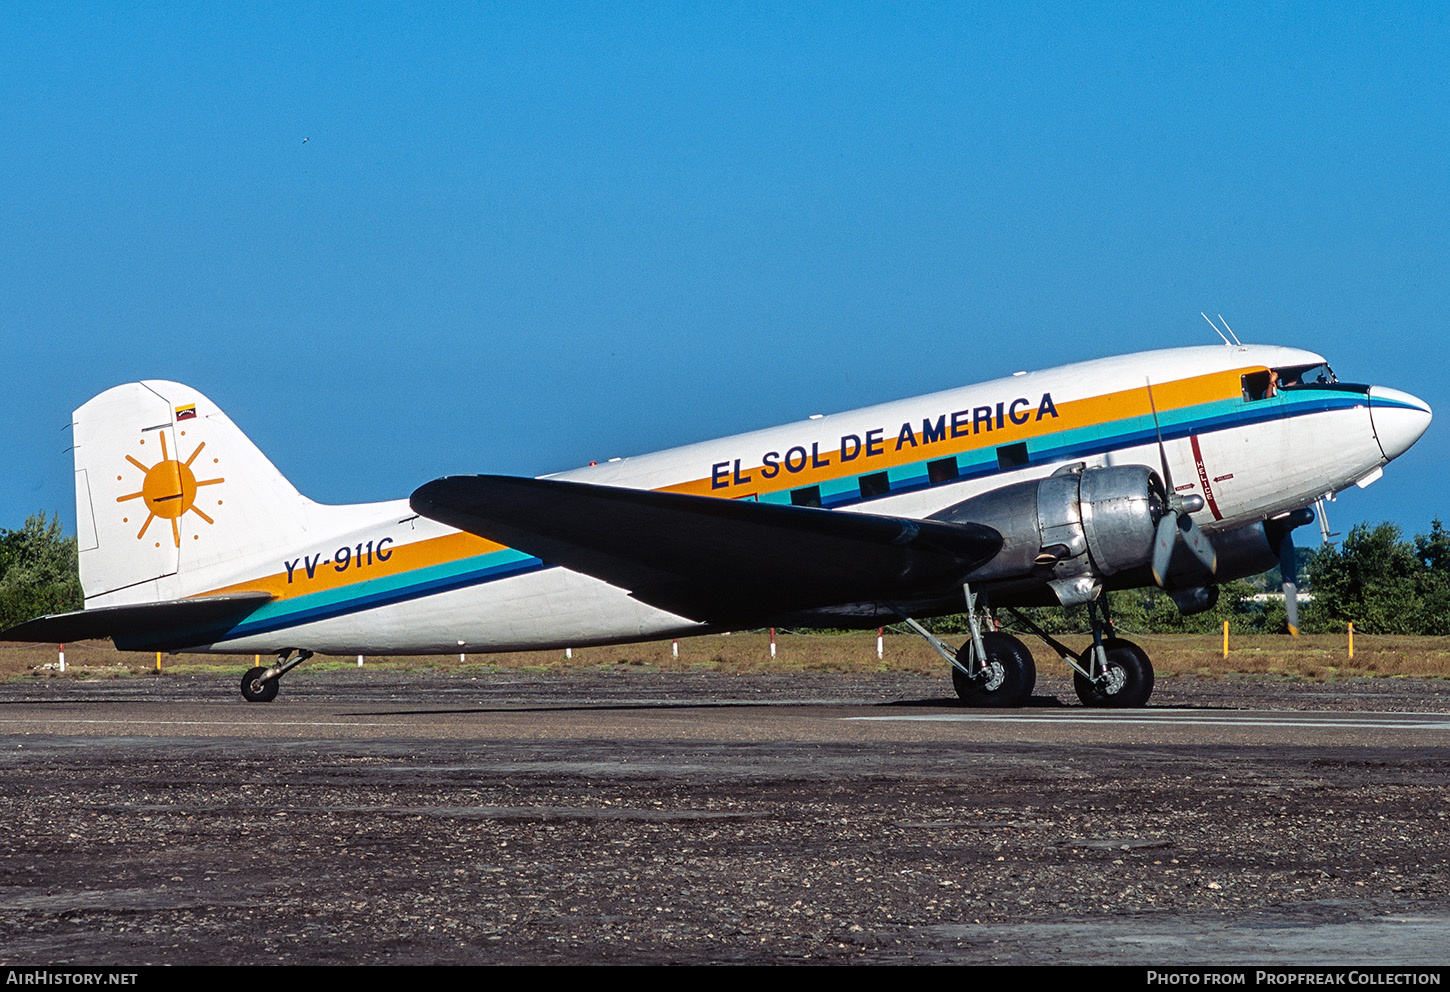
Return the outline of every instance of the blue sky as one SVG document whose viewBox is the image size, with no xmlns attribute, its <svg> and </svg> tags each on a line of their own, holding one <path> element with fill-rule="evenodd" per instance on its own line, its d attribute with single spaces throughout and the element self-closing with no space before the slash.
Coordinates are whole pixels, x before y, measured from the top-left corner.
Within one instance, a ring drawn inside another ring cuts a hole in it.
<svg viewBox="0 0 1450 992">
<path fill-rule="evenodd" d="M 1429 400 L 1442 419 L 1381 481 L 1331 508 L 1334 525 L 1391 519 L 1413 534 L 1446 513 L 1447 346 L 1440 326 L 1450 308 L 1450 26 L 1444 4 L 1340 11 L 1313 4 L 1244 5 L 806 4 L 35 5 L 0 10 L 0 314 L 9 360 L 0 418 L 12 448 L 0 494 L 0 528 L 52 509 L 73 527 L 68 414 L 97 391 L 141 377 L 186 381 L 220 404 L 305 494 L 327 503 L 396 498 L 440 474 L 491 472 L 531 475 L 1084 358 L 1216 340 L 1198 312 L 1222 313 L 1243 340 L 1305 346 L 1326 355 L 1344 379 L 1398 386 Z"/>
</svg>

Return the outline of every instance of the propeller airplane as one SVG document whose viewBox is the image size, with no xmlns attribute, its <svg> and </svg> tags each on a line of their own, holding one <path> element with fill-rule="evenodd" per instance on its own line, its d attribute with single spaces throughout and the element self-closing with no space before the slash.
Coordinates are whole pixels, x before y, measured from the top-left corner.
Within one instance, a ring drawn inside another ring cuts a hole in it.
<svg viewBox="0 0 1450 992">
<path fill-rule="evenodd" d="M 109 636 L 119 649 L 276 654 L 275 664 L 248 670 L 241 682 L 246 700 L 271 701 L 284 675 L 314 653 L 418 654 L 579 647 L 773 626 L 872 627 L 901 620 L 927 639 L 949 664 L 956 692 L 969 705 L 1008 707 L 1026 703 L 1037 679 L 1034 657 L 1021 639 L 983 620 L 1007 609 L 1071 667 L 1078 696 L 1089 706 L 1142 706 L 1153 690 L 1149 655 L 1114 632 L 1105 590 L 1158 586 L 1187 614 L 1212 608 L 1220 583 L 1281 566 L 1293 625 L 1294 529 L 1312 521 L 1315 502 L 1349 487 L 1367 485 L 1420 438 L 1432 419 L 1427 403 L 1393 388 L 1340 382 L 1320 355 L 1292 348 L 1237 343 L 1146 352 L 1049 369 L 531 479 L 484 475 L 427 481 L 405 501 L 327 506 L 304 498 L 214 403 L 193 388 L 166 380 L 117 385 L 78 408 L 73 419 L 79 562 L 86 609 L 33 619 L 0 634 L 2 639 L 50 642 Z M 1076 654 L 1016 611 L 1041 605 L 1087 606 L 1094 642 Z M 929 633 L 920 620 L 966 610 L 971 634 L 958 649 Z"/>
</svg>

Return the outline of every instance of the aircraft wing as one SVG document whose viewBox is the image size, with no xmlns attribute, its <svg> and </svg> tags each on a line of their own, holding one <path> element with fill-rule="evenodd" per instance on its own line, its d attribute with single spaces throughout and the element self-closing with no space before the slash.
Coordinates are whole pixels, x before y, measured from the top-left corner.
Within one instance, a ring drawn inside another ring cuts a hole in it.
<svg viewBox="0 0 1450 992">
<path fill-rule="evenodd" d="M 492 476 L 440 478 L 417 489 L 409 501 L 417 513 L 623 588 L 640 601 L 701 622 L 753 625 L 790 612 L 847 603 L 904 599 L 915 593 L 945 591 L 998 552 L 1003 537 L 990 527 L 929 521 L 541 479 Z"/>
<path fill-rule="evenodd" d="M 167 650 L 207 644 L 221 636 L 237 622 L 274 597 L 270 593 L 258 592 L 108 607 L 42 616 L 0 631 L 0 640 L 33 642 L 50 641 L 60 643 L 97 638 L 111 638 L 120 650 Z"/>
</svg>

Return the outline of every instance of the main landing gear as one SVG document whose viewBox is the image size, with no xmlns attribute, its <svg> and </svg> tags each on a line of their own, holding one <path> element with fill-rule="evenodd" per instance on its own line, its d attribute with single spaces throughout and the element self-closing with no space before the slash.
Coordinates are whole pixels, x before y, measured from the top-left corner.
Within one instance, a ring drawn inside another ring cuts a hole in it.
<svg viewBox="0 0 1450 992">
<path fill-rule="evenodd" d="M 971 638 L 956 652 L 914 620 L 897 611 L 904 622 L 933 646 L 951 665 L 953 686 L 964 704 L 1003 709 L 1029 704 L 1037 677 L 1033 656 L 1021 639 L 1003 631 L 982 631 L 977 612 L 976 595 L 965 586 Z M 1149 656 L 1136 644 L 1116 636 L 1106 602 L 1089 601 L 1088 606 L 1094 644 L 1077 654 L 1014 609 L 1006 611 L 1028 631 L 1045 641 L 1074 671 L 1074 689 L 1084 706 L 1128 708 L 1145 706 L 1154 688 L 1154 672 Z"/>
<path fill-rule="evenodd" d="M 1017 707 L 1028 704 L 1035 686 L 1036 673 L 1034 659 L 1024 643 L 1010 634 L 999 632 L 985 632 L 981 635 L 985 650 L 985 664 L 979 664 L 974 641 L 968 641 L 957 654 L 952 670 L 953 685 L 959 697 L 970 705 L 997 708 Z"/>
<path fill-rule="evenodd" d="M 1154 688 L 1154 671 L 1148 655 L 1135 643 L 1116 636 L 1106 598 L 1088 601 L 1089 620 L 1093 635 L 1093 644 L 1076 654 L 1015 610 L 1006 611 L 1017 621 L 1048 644 L 1073 669 L 1074 690 L 1085 706 L 1117 708 L 1133 708 L 1145 706 Z M 1104 638 L 1104 627 L 1109 635 Z"/>
<path fill-rule="evenodd" d="M 992 708 L 1009 708 L 1024 706 L 1030 701 L 1036 680 L 1035 661 L 1024 643 L 1013 635 L 998 631 L 983 631 L 978 620 L 975 595 L 969 587 L 964 587 L 968 606 L 967 614 L 972 637 L 956 652 L 916 621 L 897 610 L 903 621 L 930 644 L 951 666 L 953 685 L 959 697 L 968 705 Z"/>
<path fill-rule="evenodd" d="M 254 667 L 244 674 L 241 681 L 241 693 L 248 702 L 270 702 L 277 696 L 280 685 L 280 677 L 311 657 L 314 652 L 298 649 L 286 649 L 278 654 L 277 662 L 269 667 Z"/>
<path fill-rule="evenodd" d="M 1074 666 L 1074 689 L 1085 706 L 1129 708 L 1145 706 L 1154 686 L 1154 674 L 1150 659 L 1139 646 L 1125 639 L 1111 638 L 1102 641 L 1103 657 L 1094 659 L 1095 647 L 1086 649 L 1078 658 L 1078 666 Z"/>
</svg>

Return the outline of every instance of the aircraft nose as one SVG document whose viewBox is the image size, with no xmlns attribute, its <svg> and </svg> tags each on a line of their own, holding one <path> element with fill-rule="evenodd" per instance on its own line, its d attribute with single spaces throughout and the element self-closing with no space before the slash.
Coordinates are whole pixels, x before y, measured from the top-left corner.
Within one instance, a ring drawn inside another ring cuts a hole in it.
<svg viewBox="0 0 1450 992">
<path fill-rule="evenodd" d="M 1432 420 L 1432 411 L 1426 402 L 1408 393 L 1387 387 L 1373 386 L 1369 392 L 1370 413 L 1376 437 L 1386 459 L 1393 460 L 1406 451 L 1424 434 Z"/>
</svg>

